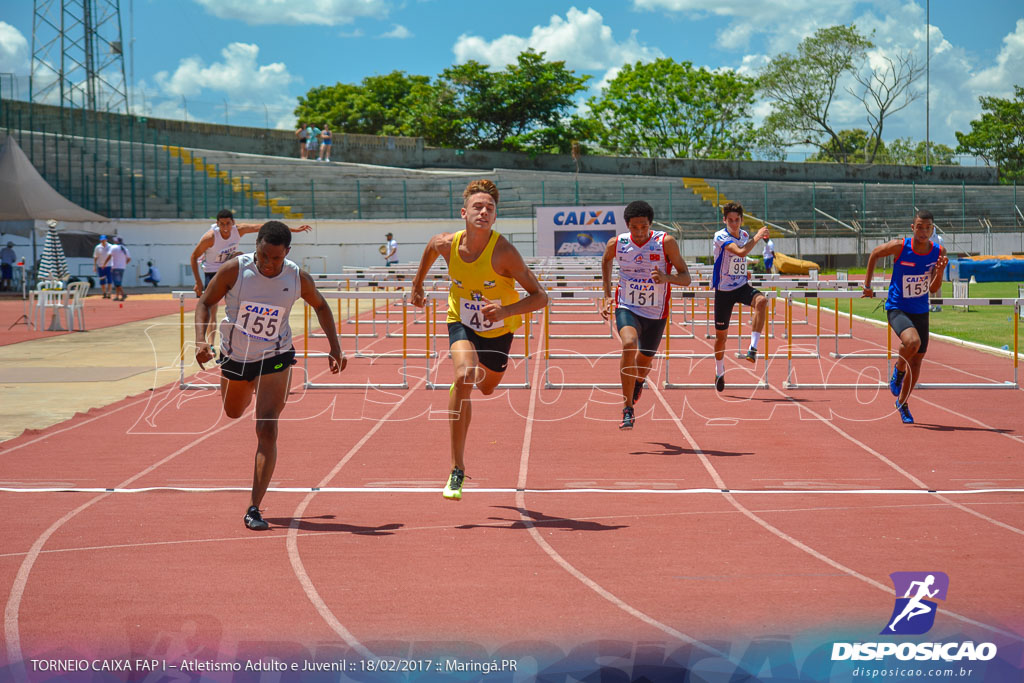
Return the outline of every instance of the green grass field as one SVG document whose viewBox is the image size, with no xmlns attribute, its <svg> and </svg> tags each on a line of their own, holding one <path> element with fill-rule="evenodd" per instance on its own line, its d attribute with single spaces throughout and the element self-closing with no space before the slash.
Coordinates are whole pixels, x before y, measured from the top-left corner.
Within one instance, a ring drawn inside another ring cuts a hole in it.
<svg viewBox="0 0 1024 683">
<path fill-rule="evenodd" d="M 999 348 L 1005 345 L 1012 349 L 1014 344 L 1013 319 L 1014 307 L 996 306 L 973 306 L 968 310 L 944 306 L 941 312 L 932 312 L 930 319 L 931 332 Z M 997 282 L 992 283 L 979 283 L 970 285 L 969 296 L 973 298 L 1018 298 L 1018 282 Z M 886 320 L 882 299 L 867 300 L 853 300 L 853 311 L 855 315 L 882 321 Z M 942 297 L 952 297 L 952 283 L 944 282 L 942 288 Z M 823 299 L 823 308 L 832 309 L 833 300 Z M 840 305 L 840 312 L 847 312 L 849 304 L 843 300 Z M 1024 321 L 1020 321 L 1021 333 L 1024 334 Z M 855 273 L 855 269 L 849 269 L 851 276 Z"/>
</svg>

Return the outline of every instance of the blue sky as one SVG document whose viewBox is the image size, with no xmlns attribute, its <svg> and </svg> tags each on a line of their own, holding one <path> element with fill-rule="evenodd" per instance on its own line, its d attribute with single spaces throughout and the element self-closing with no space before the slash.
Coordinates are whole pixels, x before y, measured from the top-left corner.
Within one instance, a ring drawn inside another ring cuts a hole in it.
<svg viewBox="0 0 1024 683">
<path fill-rule="evenodd" d="M 529 0 L 476 6 L 444 0 L 120 0 L 128 70 L 134 70 L 135 106 L 153 116 L 223 122 L 241 125 L 291 127 L 296 97 L 315 85 L 360 81 L 364 76 L 396 70 L 434 76 L 449 65 L 472 59 L 501 67 L 528 46 L 543 51 L 578 72 L 592 75 L 590 96 L 624 63 L 666 56 L 714 69 L 725 68 L 752 75 L 770 56 L 792 49 L 819 27 L 853 22 L 865 32 L 873 31 L 878 56 L 908 49 L 925 58 L 925 5 L 923 1 L 789 0 L 783 3 L 748 0 L 632 0 L 567 3 Z M 1024 6 L 1019 0 L 937 1 L 931 3 L 931 140 L 955 146 L 954 130 L 968 130 L 970 120 L 979 114 L 978 95 L 1011 96 L 1013 83 L 1024 84 Z M 32 0 L 0 0 L 0 73 L 15 73 L 22 97 L 26 97 L 32 35 Z M 924 138 L 924 96 L 892 118 L 885 137 Z M 865 127 L 862 105 L 844 93 L 833 110 L 834 124 L 841 128 Z M 759 118 L 769 111 L 763 102 L 755 109 Z"/>
</svg>

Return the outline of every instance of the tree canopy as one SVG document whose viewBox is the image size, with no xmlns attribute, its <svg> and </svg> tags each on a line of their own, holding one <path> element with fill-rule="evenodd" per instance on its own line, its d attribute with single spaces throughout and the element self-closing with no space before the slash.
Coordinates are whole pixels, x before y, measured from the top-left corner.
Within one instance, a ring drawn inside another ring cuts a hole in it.
<svg viewBox="0 0 1024 683">
<path fill-rule="evenodd" d="M 656 157 L 718 158 L 749 158 L 754 135 L 749 113 L 754 100 L 754 81 L 729 71 L 713 72 L 703 68 L 694 68 L 692 63 L 663 58 L 649 63 L 626 64 L 600 95 L 589 100 L 590 117 L 599 146 L 610 153 Z"/>
<path fill-rule="evenodd" d="M 1014 98 L 979 97 L 983 112 L 981 117 L 971 122 L 971 129 L 968 133 L 956 132 L 958 143 L 957 151 L 981 156 L 989 162 L 998 164 L 1001 182 L 1008 183 L 1024 179 L 1024 86 L 1014 85 Z"/>
</svg>

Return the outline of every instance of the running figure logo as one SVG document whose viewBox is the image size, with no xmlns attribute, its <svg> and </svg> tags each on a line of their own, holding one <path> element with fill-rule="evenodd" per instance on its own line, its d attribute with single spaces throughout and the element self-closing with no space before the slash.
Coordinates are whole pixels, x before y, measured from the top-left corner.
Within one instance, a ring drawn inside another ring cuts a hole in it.
<svg viewBox="0 0 1024 683">
<path fill-rule="evenodd" d="M 882 630 L 881 635 L 897 634 L 906 635 L 917 635 L 926 633 L 932 628 L 937 610 L 937 603 L 927 598 L 946 599 L 949 585 L 949 578 L 944 572 L 895 572 L 890 575 L 894 586 L 896 597 L 894 609 L 887 626 Z"/>
</svg>

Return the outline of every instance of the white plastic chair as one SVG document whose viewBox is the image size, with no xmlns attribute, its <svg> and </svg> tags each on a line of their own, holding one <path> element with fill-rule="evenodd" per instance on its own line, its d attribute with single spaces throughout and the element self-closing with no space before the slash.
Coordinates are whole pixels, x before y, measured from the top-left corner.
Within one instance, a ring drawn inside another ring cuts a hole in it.
<svg viewBox="0 0 1024 683">
<path fill-rule="evenodd" d="M 85 331 L 84 308 L 84 304 L 90 288 L 88 281 L 80 281 L 68 284 L 70 299 L 68 303 L 67 316 L 69 329 L 81 331 Z M 78 317 L 78 325 L 76 328 L 74 323 L 76 312 Z"/>
<path fill-rule="evenodd" d="M 69 306 L 65 302 L 63 290 L 64 281 L 56 280 L 42 280 L 37 283 L 36 294 L 36 308 L 34 315 L 38 320 L 37 330 L 45 330 L 47 309 L 52 309 L 55 316 L 63 314 L 67 318 Z M 68 327 L 72 326 L 69 321 Z"/>
</svg>

